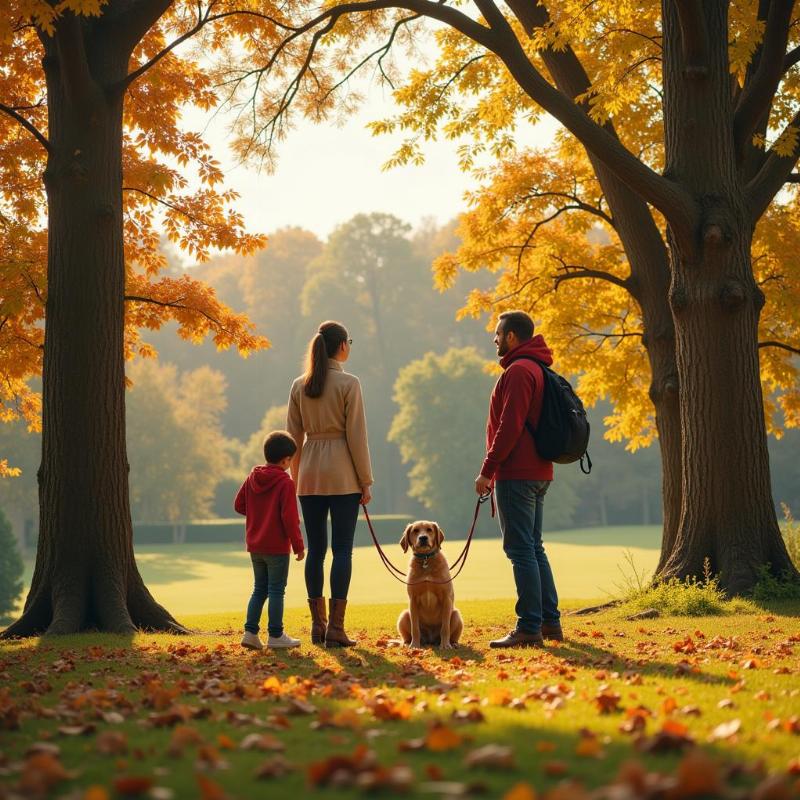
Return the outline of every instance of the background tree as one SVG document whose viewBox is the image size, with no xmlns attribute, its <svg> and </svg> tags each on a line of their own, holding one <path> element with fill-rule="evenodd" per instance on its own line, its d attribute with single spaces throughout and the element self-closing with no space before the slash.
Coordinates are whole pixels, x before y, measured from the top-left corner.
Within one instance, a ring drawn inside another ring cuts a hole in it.
<svg viewBox="0 0 800 800">
<path fill-rule="evenodd" d="M 489 397 L 496 378 L 486 371 L 487 362 L 475 348 L 450 349 L 440 355 L 431 353 L 411 362 L 401 369 L 394 387 L 394 400 L 399 408 L 389 431 L 389 440 L 398 445 L 404 463 L 411 462 L 409 494 L 421 502 L 427 511 L 440 521 L 450 536 L 464 537 L 468 531 L 475 505 L 467 501 L 466 490 L 472 483 L 485 455 L 485 427 Z M 572 520 L 577 502 L 574 480 L 575 473 L 563 471 L 547 492 L 547 529 L 567 527 Z M 496 522 L 483 515 L 478 530 L 496 532 Z"/>
<path fill-rule="evenodd" d="M 271 430 L 286 430 L 287 410 L 286 405 L 276 405 L 268 408 L 258 429 L 254 431 L 241 450 L 238 466 L 241 475 L 236 488 L 255 466 L 264 463 L 264 439 Z"/>
<path fill-rule="evenodd" d="M 208 108 L 218 99 L 196 57 L 180 43 L 205 39 L 205 54 L 219 52 L 230 39 L 251 35 L 267 42 L 274 32 L 273 22 L 250 8 L 238 9 L 226 3 L 167 0 L 74 0 L 59 5 L 40 0 L 12 0 L 0 13 L 0 158 L 5 204 L 0 251 L 9 254 L 13 300 L 7 322 L 17 341 L 3 340 L 2 362 L 13 380 L 2 389 L 4 416 L 34 411 L 24 381 L 41 368 L 43 381 L 43 436 L 40 475 L 40 538 L 33 581 L 22 618 L 4 632 L 4 636 L 71 632 L 90 626 L 106 630 L 175 628 L 175 620 L 153 600 L 142 582 L 133 557 L 125 445 L 124 356 L 151 353 L 138 330 L 159 327 L 168 317 L 177 321 L 179 335 L 195 340 L 210 334 L 219 347 L 236 346 L 243 354 L 266 345 L 246 319 L 220 303 L 212 290 L 187 276 L 157 276 L 166 263 L 157 248 L 160 229 L 197 257 L 207 257 L 210 246 L 249 252 L 263 244 L 263 237 L 247 234 L 230 203 L 236 196 L 222 187 L 220 170 L 200 135 L 180 128 L 181 111 L 187 104 Z M 191 187 L 183 171 L 190 166 L 200 185 Z M 17 348 L 27 348 L 21 367 L 13 366 Z M 44 342 L 39 321 L 46 319 Z M 47 236 L 39 227 L 46 216 Z"/>
<path fill-rule="evenodd" d="M 141 522 L 168 521 L 174 522 L 204 518 L 210 515 L 217 484 L 228 475 L 232 464 L 230 446 L 221 429 L 220 418 L 226 404 L 224 376 L 205 366 L 179 376 L 174 365 L 143 361 L 129 365 L 128 374 L 134 383 L 127 400 L 128 427 L 128 449 L 131 466 L 131 504 L 133 520 Z"/>
<path fill-rule="evenodd" d="M 566 2 L 557 4 L 512 2 L 502 9 L 491 0 L 475 0 L 474 12 L 427 0 L 373 0 L 336 4 L 292 27 L 262 69 L 246 78 L 259 81 L 260 94 L 244 79 L 239 87 L 260 114 L 257 128 L 244 131 L 249 142 L 255 134 L 266 151 L 295 96 L 318 116 L 329 112 L 342 79 L 375 57 L 390 82 L 399 76 L 383 62 L 394 41 L 414 41 L 405 28 L 424 17 L 444 24 L 437 37 L 441 56 L 432 70 L 414 70 L 396 96 L 413 110 L 399 122 L 414 138 L 400 148 L 395 163 L 418 160 L 417 140 L 442 130 L 451 137 L 470 131 L 498 157 L 514 145 L 508 130 L 521 118 L 535 118 L 541 109 L 553 115 L 584 148 L 624 251 L 629 271 L 623 277 L 607 272 L 602 279 L 627 289 L 641 312 L 643 342 L 651 370 L 650 392 L 665 460 L 665 519 L 679 507 L 678 523 L 668 522 L 661 577 L 700 575 L 706 556 L 727 590 L 739 593 L 751 589 L 763 563 L 777 574 L 793 570 L 779 532 L 772 498 L 759 367 L 759 322 L 765 298 L 752 265 L 752 231 L 790 176 L 800 150 L 794 115 L 793 2 L 778 0 L 734 7 L 723 0 L 674 0 L 658 5 Z M 375 48 L 375 31 L 387 31 L 388 39 Z M 790 341 L 777 344 L 788 352 L 799 349 Z M 579 261 L 584 278 L 591 268 Z M 393 130 L 391 122 L 375 130 Z"/>
<path fill-rule="evenodd" d="M 16 609 L 16 605 L 22 591 L 22 584 L 23 564 L 21 555 L 9 521 L 0 508 L 0 620 Z"/>
<path fill-rule="evenodd" d="M 0 508 L 5 509 L 21 549 L 23 553 L 29 545 L 25 535 L 35 530 L 38 517 L 38 490 L 36 476 L 41 454 L 41 433 L 34 427 L 30 427 L 22 420 L 15 420 L 0 426 L 0 449 L 19 474 L 0 479 Z"/>
</svg>

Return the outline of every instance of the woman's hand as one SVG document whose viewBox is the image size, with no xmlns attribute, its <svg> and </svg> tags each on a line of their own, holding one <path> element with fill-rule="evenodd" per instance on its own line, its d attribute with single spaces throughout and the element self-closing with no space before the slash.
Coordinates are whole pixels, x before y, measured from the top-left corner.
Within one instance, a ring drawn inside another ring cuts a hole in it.
<svg viewBox="0 0 800 800">
<path fill-rule="evenodd" d="M 362 493 L 360 503 L 363 505 L 367 505 L 370 501 L 372 497 L 371 490 L 371 486 L 364 486 L 362 489 Z"/>
<path fill-rule="evenodd" d="M 297 561 L 302 561 L 305 557 L 305 550 L 303 550 L 297 553 L 296 553 L 295 557 Z"/>
</svg>

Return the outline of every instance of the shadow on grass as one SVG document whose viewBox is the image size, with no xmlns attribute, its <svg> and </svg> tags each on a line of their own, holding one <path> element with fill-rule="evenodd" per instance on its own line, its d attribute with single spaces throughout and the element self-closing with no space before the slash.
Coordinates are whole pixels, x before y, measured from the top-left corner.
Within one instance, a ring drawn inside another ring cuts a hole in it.
<svg viewBox="0 0 800 800">
<path fill-rule="evenodd" d="M 733 686 L 738 680 L 727 676 L 716 675 L 701 671 L 695 673 L 689 668 L 685 670 L 679 669 L 677 664 L 668 662 L 648 659 L 645 663 L 641 663 L 642 659 L 622 656 L 614 651 L 590 644 L 569 639 L 548 649 L 551 653 L 580 666 L 617 671 L 626 671 L 638 673 L 643 676 L 678 676 L 689 681 L 710 685 Z"/>
<path fill-rule="evenodd" d="M 202 570 L 210 566 L 217 567 L 229 567 L 249 570 L 250 564 L 247 554 L 218 552 L 210 553 L 208 558 L 194 557 L 185 555 L 150 551 L 137 553 L 137 564 L 140 570 L 145 575 L 147 584 L 160 584 L 194 580 L 202 576 Z"/>
</svg>

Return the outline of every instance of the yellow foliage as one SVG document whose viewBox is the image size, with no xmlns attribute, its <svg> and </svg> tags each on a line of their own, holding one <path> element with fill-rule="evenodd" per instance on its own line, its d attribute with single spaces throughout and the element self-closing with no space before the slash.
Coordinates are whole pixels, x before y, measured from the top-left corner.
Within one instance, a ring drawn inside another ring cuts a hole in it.
<svg viewBox="0 0 800 800">
<path fill-rule="evenodd" d="M 266 44 L 274 40 L 277 28 L 256 10 L 269 14 L 268 3 L 217 1 L 204 24 L 198 26 L 198 4 L 189 0 L 174 0 L 136 47 L 129 67 L 132 72 L 156 59 L 174 40 L 198 27 L 190 45 L 166 53 L 130 85 L 125 96 L 123 140 L 123 198 L 126 294 L 130 299 L 126 314 L 125 355 L 152 357 L 156 351 L 140 337 L 143 329 L 156 330 L 168 320 L 177 320 L 179 336 L 197 343 L 209 335 L 219 348 L 236 347 L 243 356 L 270 343 L 257 333 L 245 315 L 234 312 L 217 298 L 213 289 L 190 277 L 159 277 L 167 264 L 159 243 L 164 235 L 200 261 L 209 257 L 212 250 L 227 249 L 246 255 L 266 245 L 265 236 L 247 232 L 235 204 L 237 194 L 224 186 L 222 170 L 201 133 L 187 129 L 180 118 L 191 105 L 205 110 L 219 105 L 220 93 L 207 61 L 217 55 L 222 66 L 229 62 L 229 51 L 241 42 Z M 0 421 L 24 417 L 33 428 L 39 425 L 40 399 L 29 387 L 29 380 L 41 373 L 47 279 L 46 199 L 41 177 L 46 165 L 46 151 L 32 134 L 8 113 L 0 115 L 0 372 Z M 107 0 L 10 0 L 0 13 L 0 99 L 47 137 L 47 93 L 42 65 L 43 47 L 39 34 L 51 35 L 61 15 L 71 13 L 95 20 L 107 12 Z M 8 465 L 2 464 L 0 474 L 8 474 Z"/>
</svg>

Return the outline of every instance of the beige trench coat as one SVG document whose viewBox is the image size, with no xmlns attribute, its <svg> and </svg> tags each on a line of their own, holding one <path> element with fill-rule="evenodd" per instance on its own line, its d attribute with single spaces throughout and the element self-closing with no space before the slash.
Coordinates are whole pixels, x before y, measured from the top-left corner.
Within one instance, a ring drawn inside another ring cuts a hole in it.
<svg viewBox="0 0 800 800">
<path fill-rule="evenodd" d="M 318 398 L 310 398 L 303 392 L 304 378 L 299 376 L 292 384 L 288 404 L 287 429 L 297 443 L 298 449 L 292 464 L 292 473 L 295 478 L 298 495 L 334 495 L 359 493 L 373 482 L 367 435 L 367 427 L 361 386 L 357 377 L 345 372 L 339 362 L 331 359 L 323 394 Z"/>
</svg>

